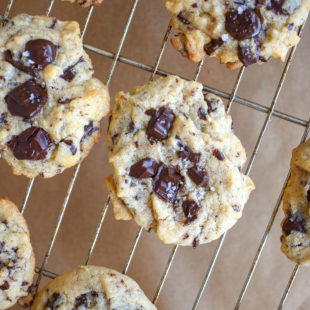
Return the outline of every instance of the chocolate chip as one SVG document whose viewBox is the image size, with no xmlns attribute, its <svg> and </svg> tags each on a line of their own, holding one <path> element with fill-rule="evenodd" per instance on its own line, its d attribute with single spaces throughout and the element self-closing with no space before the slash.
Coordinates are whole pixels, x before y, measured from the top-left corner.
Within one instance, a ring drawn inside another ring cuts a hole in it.
<svg viewBox="0 0 310 310">
<path fill-rule="evenodd" d="M 27 118 L 31 118 L 37 114 L 43 107 L 47 102 L 48 98 L 47 89 L 39 84 L 35 80 L 31 79 L 22 84 L 8 93 L 5 98 L 6 104 L 7 102 L 8 109 L 12 115 L 16 115 L 21 116 Z"/>
<path fill-rule="evenodd" d="M 203 187 L 207 186 L 209 178 L 206 170 L 203 168 L 195 165 L 187 170 L 187 173 L 188 175 L 194 183 L 198 186 Z"/>
<path fill-rule="evenodd" d="M 196 237 L 193 241 L 193 248 L 197 248 L 199 245 L 199 239 Z"/>
<path fill-rule="evenodd" d="M 6 117 L 7 115 L 7 113 L 3 113 L 1 114 L 0 115 L 0 123 L 2 123 Z"/>
<path fill-rule="evenodd" d="M 305 220 L 301 215 L 301 214 L 297 212 L 293 214 L 290 214 L 283 224 L 282 228 L 284 232 L 286 235 L 290 235 L 292 231 L 298 231 L 296 232 L 306 233 L 305 224 Z"/>
<path fill-rule="evenodd" d="M 209 56 L 224 44 L 224 41 L 220 38 L 218 39 L 213 39 L 207 44 L 206 44 L 204 48 L 207 55 L 209 55 Z"/>
<path fill-rule="evenodd" d="M 190 21 L 185 18 L 180 12 L 177 16 L 178 18 L 183 24 L 188 25 L 190 24 Z"/>
<path fill-rule="evenodd" d="M 174 122 L 175 117 L 174 113 L 168 108 L 164 107 L 159 108 L 161 109 L 157 110 L 151 109 L 146 111 L 146 114 L 151 116 L 146 132 L 148 136 L 148 138 L 150 142 L 163 140 L 167 138 L 168 137 L 168 133 L 172 126 L 173 120 Z"/>
<path fill-rule="evenodd" d="M 249 46 L 238 46 L 238 56 L 240 60 L 243 64 L 246 67 L 252 64 L 256 63 L 260 60 L 259 56 L 260 50 L 260 48 L 258 44 L 254 44 L 254 50 Z"/>
<path fill-rule="evenodd" d="M 58 47 L 51 42 L 51 41 L 43 39 L 38 39 L 34 40 L 31 40 L 26 43 L 25 50 L 24 54 L 28 56 L 25 56 L 28 58 L 32 68 L 35 68 L 40 71 L 40 70 L 44 69 L 47 65 L 51 63 L 55 60 Z"/>
<path fill-rule="evenodd" d="M 75 155 L 77 151 L 77 149 L 75 145 L 74 145 L 72 140 L 64 140 L 61 142 L 63 142 L 69 146 L 70 148 L 70 152 L 71 150 L 72 155 Z"/>
<path fill-rule="evenodd" d="M 217 110 L 217 107 L 215 106 L 214 105 L 215 102 L 216 104 L 217 100 L 212 98 L 213 99 L 207 99 L 208 93 L 207 93 L 205 94 L 204 95 L 204 99 L 208 106 L 208 110 L 207 113 L 209 114 Z"/>
<path fill-rule="evenodd" d="M 183 211 L 187 219 L 186 219 L 185 223 L 186 225 L 191 223 L 192 222 L 197 219 L 197 214 L 200 208 L 198 204 L 193 200 L 185 200 L 182 205 Z"/>
<path fill-rule="evenodd" d="M 4 56 L 6 61 L 8 62 L 16 68 L 26 73 L 36 76 L 38 73 L 38 69 L 31 66 L 26 66 L 19 60 L 14 60 L 12 55 L 11 51 L 8 50 L 4 52 Z"/>
<path fill-rule="evenodd" d="M 132 177 L 140 179 L 151 177 L 153 177 L 157 172 L 158 167 L 158 163 L 154 160 L 150 158 L 145 158 L 139 161 L 135 164 L 131 166 L 129 174 Z"/>
<path fill-rule="evenodd" d="M 54 310 L 58 309 L 61 305 L 60 300 L 60 294 L 58 293 L 53 293 L 49 298 L 45 306 L 45 308 L 50 308 L 48 309 Z"/>
<path fill-rule="evenodd" d="M 4 290 L 8 290 L 10 286 L 8 282 L 5 280 L 4 282 L 0 287 L 0 289 L 4 291 Z"/>
<path fill-rule="evenodd" d="M 183 181 L 181 176 L 176 170 L 174 167 L 169 167 L 162 163 L 161 162 L 158 168 L 156 176 L 154 177 L 152 181 L 152 185 L 154 192 L 166 201 L 170 203 L 174 201 L 177 194 L 179 190 L 183 184 Z"/>
<path fill-rule="evenodd" d="M 57 101 L 58 103 L 63 104 L 67 104 L 71 102 L 71 99 L 63 97 L 64 98 L 59 98 Z"/>
<path fill-rule="evenodd" d="M 68 67 L 65 69 L 64 70 L 62 75 L 60 75 L 61 78 L 68 82 L 71 82 L 75 76 L 76 75 L 76 71 L 75 66 L 79 63 L 84 61 L 84 58 L 82 57 L 80 57 L 78 61 L 72 65 Z"/>
<path fill-rule="evenodd" d="M 30 127 L 17 136 L 15 136 L 8 142 L 8 146 L 12 151 L 15 157 L 20 160 L 39 160 L 43 159 L 47 156 L 48 150 L 52 147 L 53 143 L 48 134 L 44 129 L 36 127 Z"/>
<path fill-rule="evenodd" d="M 55 18 L 52 23 L 48 28 L 50 29 L 54 29 L 56 24 L 57 24 L 58 20 Z"/>
<path fill-rule="evenodd" d="M 223 161 L 225 158 L 224 154 L 219 150 L 218 149 L 214 149 L 213 152 L 213 156 L 215 156 L 218 160 Z"/>
<path fill-rule="evenodd" d="M 198 109 L 198 110 L 197 114 L 200 119 L 202 120 L 206 120 L 206 114 L 201 107 Z"/>
<path fill-rule="evenodd" d="M 241 211 L 241 207 L 238 205 L 233 205 L 232 207 L 235 212 L 240 212 Z"/>
<path fill-rule="evenodd" d="M 196 153 L 192 152 L 192 150 L 187 146 L 182 146 L 181 150 L 177 152 L 178 156 L 182 159 L 188 160 L 194 163 L 198 163 L 200 160 L 201 155 L 200 153 Z"/>
<path fill-rule="evenodd" d="M 94 129 L 93 125 L 93 121 L 90 121 L 89 124 L 84 126 L 84 134 L 81 140 L 82 141 L 87 137 L 92 135 L 95 132 L 99 130 L 99 128 L 95 127 Z"/>
<path fill-rule="evenodd" d="M 251 38 L 255 36 L 260 32 L 261 28 L 261 24 L 259 16 L 252 9 L 248 9 L 244 10 L 240 15 L 237 10 L 232 9 L 226 15 L 226 19 L 225 26 L 228 33 L 237 40 L 243 40 Z"/>
<path fill-rule="evenodd" d="M 307 191 L 307 201 L 310 202 L 310 187 Z"/>
<path fill-rule="evenodd" d="M 98 298 L 98 293 L 94 291 L 89 292 L 84 294 L 82 294 L 76 297 L 74 305 L 74 310 L 80 308 L 78 307 L 83 306 L 87 308 L 91 308 L 96 305 L 96 301 L 94 300 L 97 296 Z"/>
<path fill-rule="evenodd" d="M 29 283 L 30 282 L 24 281 L 22 282 L 22 286 L 27 286 Z"/>
<path fill-rule="evenodd" d="M 299 7 L 301 3 L 301 0 L 272 0 L 268 2 L 266 6 L 267 10 L 271 10 L 272 11 L 277 15 L 289 15 L 294 13 L 295 9 Z"/>
<path fill-rule="evenodd" d="M 130 133 L 132 133 L 135 129 L 135 125 L 133 121 L 131 121 L 128 126 L 127 134 Z"/>
</svg>

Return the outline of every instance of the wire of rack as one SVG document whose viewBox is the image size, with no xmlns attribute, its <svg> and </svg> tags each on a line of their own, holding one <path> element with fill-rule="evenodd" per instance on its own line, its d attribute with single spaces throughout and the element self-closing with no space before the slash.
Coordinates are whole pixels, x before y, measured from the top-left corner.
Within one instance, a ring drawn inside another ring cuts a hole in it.
<svg viewBox="0 0 310 310">
<path fill-rule="evenodd" d="M 203 89 L 228 100 L 227 109 L 230 110 L 233 103 L 237 103 L 253 109 L 267 114 L 249 161 L 245 171 L 246 176 L 250 174 L 265 133 L 270 123 L 272 117 L 277 117 L 289 122 L 305 127 L 301 140 L 301 142 L 305 141 L 310 129 L 310 120 L 304 120 L 288 114 L 279 111 L 275 109 L 279 96 L 284 84 L 286 77 L 297 47 L 296 46 L 291 49 L 272 101 L 270 107 L 237 96 L 238 89 L 245 71 L 244 67 L 241 68 L 236 79 L 231 93 L 224 92 L 204 84 Z M 165 76 L 173 73 L 158 69 L 171 31 L 171 25 L 169 24 L 163 38 L 154 67 L 128 58 L 121 55 L 122 48 L 127 36 L 128 31 L 134 16 L 139 0 L 132 0 L 132 4 L 123 33 L 117 49 L 115 53 L 110 52 L 90 45 L 84 44 L 85 48 L 105 57 L 113 59 L 113 60 L 106 83 L 109 86 L 118 62 L 124 63 L 135 67 L 145 71 L 151 72 L 150 80 L 154 80 L 155 75 Z M 53 279 L 58 275 L 53 272 L 46 270 L 49 258 L 51 254 L 65 213 L 81 166 L 79 163 L 75 169 L 67 190 L 63 203 L 59 212 L 57 221 L 49 244 L 42 263 L 40 267 L 36 267 L 37 276 L 36 287 L 38 287 L 43 276 Z M 281 203 L 284 190 L 290 175 L 289 171 L 282 188 L 264 233 L 250 267 L 234 309 L 239 309 L 243 300 L 269 235 Z M 196 310 L 205 291 L 220 252 L 227 233 L 224 233 L 219 240 L 193 305 L 192 309 Z M 92 255 L 105 218 L 110 202 L 110 197 L 107 197 L 105 202 L 91 243 L 84 264 L 88 264 Z M 154 305 L 158 301 L 173 262 L 178 250 L 179 245 L 175 245 L 171 252 L 157 288 L 153 301 Z M 299 270 L 300 266 L 296 264 L 293 269 L 278 306 L 278 310 L 282 309 L 288 295 Z M 134 241 L 127 260 L 123 270 L 124 275 L 128 272 L 131 262 L 143 231 L 143 227 L 140 227 Z M 21 213 L 24 213 L 35 181 L 35 179 L 30 179 L 27 187 L 25 197 L 21 209 Z M 81 38 L 83 38 L 85 34 L 94 9 L 91 5 L 83 26 Z M 6 9 L 2 16 L 2 26 L 7 19 L 14 4 L 14 0 L 9 0 Z M 198 64 L 193 79 L 197 80 L 203 65 L 203 61 Z M 49 4 L 46 11 L 46 15 L 49 15 L 53 7 L 55 0 L 50 0 Z M 299 34 L 301 36 L 305 24 L 300 27 Z"/>
</svg>

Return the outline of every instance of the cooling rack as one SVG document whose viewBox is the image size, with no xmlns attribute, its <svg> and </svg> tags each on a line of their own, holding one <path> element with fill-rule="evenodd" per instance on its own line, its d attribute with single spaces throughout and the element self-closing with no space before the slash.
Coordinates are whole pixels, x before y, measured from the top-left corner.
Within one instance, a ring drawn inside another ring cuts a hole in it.
<svg viewBox="0 0 310 310">
<path fill-rule="evenodd" d="M 241 68 L 234 83 L 231 94 L 206 85 L 202 85 L 204 90 L 215 94 L 229 101 L 227 107 L 229 111 L 233 104 L 240 104 L 256 111 L 264 112 L 266 115 L 263 125 L 257 138 L 256 143 L 245 170 L 245 174 L 249 175 L 253 166 L 257 154 L 263 140 L 264 135 L 270 123 L 272 116 L 299 125 L 305 129 L 301 138 L 301 142 L 305 141 L 309 131 L 310 125 L 310 119 L 307 121 L 291 115 L 282 112 L 275 109 L 289 69 L 291 64 L 297 47 L 293 47 L 290 51 L 270 106 L 265 106 L 250 100 L 236 96 L 241 81 L 245 71 L 244 67 Z M 116 52 L 110 52 L 91 45 L 84 44 L 85 48 L 102 56 L 112 59 L 112 64 L 107 78 L 105 82 L 109 86 L 117 65 L 120 62 L 151 73 L 151 81 L 156 75 L 165 76 L 173 73 L 158 69 L 171 31 L 171 25 L 169 23 L 165 32 L 155 64 L 151 66 L 120 55 L 129 29 L 135 14 L 139 0 L 132 0 L 131 7 L 125 27 L 117 48 Z M 56 224 L 41 266 L 36 267 L 36 271 L 38 275 L 36 282 L 38 288 L 43 276 L 53 279 L 58 275 L 46 269 L 49 258 L 51 254 L 67 208 L 69 200 L 80 170 L 81 164 L 78 164 L 75 168 L 60 210 Z M 236 310 L 240 307 L 244 298 L 264 248 L 281 203 L 284 189 L 290 175 L 290 170 L 287 175 L 262 237 L 258 245 L 256 253 L 251 264 L 234 308 Z M 220 252 L 227 233 L 224 233 L 218 241 L 211 260 L 208 266 L 206 266 L 206 272 L 195 299 L 192 309 L 197 309 L 200 301 L 204 293 Z M 163 272 L 152 303 L 156 304 L 161 293 L 164 288 L 165 283 L 179 247 L 177 244 L 172 250 Z M 92 255 L 106 215 L 109 206 L 110 198 L 107 197 L 91 243 L 84 264 L 87 265 Z M 278 305 L 278 310 L 282 309 L 288 295 L 299 270 L 300 266 L 296 264 L 293 269 L 287 283 L 281 299 Z M 143 231 L 143 229 L 139 228 L 135 238 L 122 273 L 126 274 L 130 266 Z M 31 179 L 28 184 L 21 210 L 21 214 L 25 211 L 35 179 Z M 84 36 L 93 13 L 94 7 L 90 7 L 82 29 L 82 39 Z M 9 0 L 5 11 L 1 17 L 3 25 L 7 19 L 14 4 L 14 0 Z M 203 60 L 197 66 L 193 79 L 197 80 L 203 65 Z M 51 0 L 47 6 L 45 14 L 49 15 L 54 5 L 55 0 Z M 304 26 L 300 26 L 299 35 L 301 36 Z"/>
</svg>

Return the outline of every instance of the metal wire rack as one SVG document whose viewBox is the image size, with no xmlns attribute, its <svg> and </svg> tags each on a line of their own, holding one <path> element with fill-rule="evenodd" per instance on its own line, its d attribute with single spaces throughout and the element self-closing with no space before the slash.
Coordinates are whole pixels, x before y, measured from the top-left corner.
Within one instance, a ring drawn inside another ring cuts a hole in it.
<svg viewBox="0 0 310 310">
<path fill-rule="evenodd" d="M 241 68 L 236 79 L 231 93 L 224 92 L 204 84 L 203 89 L 228 100 L 227 108 L 230 110 L 233 103 L 237 103 L 258 111 L 266 113 L 265 120 L 261 129 L 247 166 L 245 172 L 246 176 L 250 174 L 253 165 L 264 136 L 272 117 L 277 117 L 305 128 L 300 142 L 304 142 L 310 130 L 310 118 L 308 121 L 276 110 L 276 105 L 297 47 L 293 47 L 290 52 L 270 106 L 268 107 L 241 97 L 236 95 L 245 70 L 244 66 Z M 171 26 L 169 22 L 154 66 L 150 66 L 120 55 L 129 29 L 135 13 L 139 0 L 132 0 L 132 4 L 123 33 L 115 54 L 91 45 L 83 44 L 86 49 L 113 60 L 106 83 L 109 86 L 118 62 L 127 64 L 145 71 L 151 72 L 150 81 L 157 75 L 165 76 L 173 73 L 158 69 L 171 31 Z M 36 285 L 38 288 L 43 276 L 53 279 L 58 275 L 53 272 L 46 270 L 47 263 L 51 254 L 74 186 L 80 170 L 81 164 L 78 164 L 75 169 L 70 182 L 51 238 L 42 263 L 36 270 L 38 274 Z M 290 175 L 289 171 L 281 190 L 274 208 L 260 242 L 234 308 L 235 310 L 239 309 L 260 258 L 281 203 L 284 189 Z M 204 293 L 220 252 L 227 233 L 224 233 L 218 241 L 214 252 L 199 290 L 192 308 L 193 310 L 197 309 L 200 301 Z M 87 265 L 92 255 L 109 206 L 110 197 L 107 197 L 91 243 L 84 264 Z M 157 288 L 153 301 L 155 305 L 162 291 L 179 246 L 177 245 L 173 247 Z M 277 309 L 282 309 L 290 290 L 299 270 L 300 266 L 296 264 L 290 276 Z M 126 263 L 123 270 L 124 275 L 128 272 L 133 257 L 144 228 L 140 227 L 135 238 Z M 21 213 L 24 213 L 35 179 L 31 179 L 28 184 L 24 200 L 21 209 Z M 5 11 L 2 15 L 2 25 L 6 21 L 14 4 L 14 0 L 9 0 Z M 82 29 L 82 39 L 86 31 L 94 9 L 94 7 L 90 7 Z M 193 79 L 197 80 L 204 62 L 202 60 L 197 67 Z M 53 8 L 55 0 L 51 0 L 45 13 L 48 16 Z M 298 32 L 301 37 L 304 26 L 303 24 Z"/>
</svg>

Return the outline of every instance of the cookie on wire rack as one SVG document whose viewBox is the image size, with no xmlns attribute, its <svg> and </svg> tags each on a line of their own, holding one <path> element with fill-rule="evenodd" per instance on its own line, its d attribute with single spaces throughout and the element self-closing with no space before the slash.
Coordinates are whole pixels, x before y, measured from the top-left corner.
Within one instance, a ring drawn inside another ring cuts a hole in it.
<svg viewBox="0 0 310 310">
<path fill-rule="evenodd" d="M 78 4 L 83 7 L 97 6 L 99 5 L 104 1 L 102 0 L 63 0 L 61 1 L 66 1 L 71 3 L 75 3 Z"/>
<path fill-rule="evenodd" d="M 310 215 L 309 211 L 310 205 L 310 139 L 293 149 L 292 156 L 290 165 L 291 169 L 291 175 L 289 179 L 288 184 L 285 189 L 283 199 L 283 208 L 285 216 L 281 224 L 282 228 L 281 245 L 281 249 L 286 256 L 291 260 L 297 263 L 308 265 L 310 264 Z"/>
<path fill-rule="evenodd" d="M 171 41 L 174 48 L 180 51 L 182 55 L 194 62 L 200 61 L 207 55 L 214 57 L 231 69 L 237 68 L 243 65 L 247 66 L 256 63 L 264 63 L 271 57 L 284 61 L 289 48 L 296 45 L 300 39 L 297 32 L 299 27 L 305 20 L 310 9 L 310 0 L 227 0 L 166 0 L 166 7 L 172 14 L 172 26 L 180 32 L 172 37 Z"/>
<path fill-rule="evenodd" d="M 20 299 L 27 296 L 31 287 L 35 269 L 35 261 L 30 239 L 28 228 L 24 218 L 20 213 L 15 204 L 10 201 L 6 198 L 0 198 L 0 259 L 1 263 L 0 268 L 0 309 L 6 309 L 12 306 Z"/>
<path fill-rule="evenodd" d="M 51 177 L 80 162 L 87 156 L 91 148 L 100 139 L 100 120 L 109 112 L 109 94 L 106 86 L 93 76 L 94 71 L 90 59 L 83 49 L 78 22 L 73 21 L 63 22 L 51 17 L 22 14 L 11 19 L 0 31 L 0 153 L 12 168 L 15 174 L 33 177 L 40 175 L 44 177 Z"/>
<path fill-rule="evenodd" d="M 89 266 L 82 266 L 72 271 L 65 273 L 57 277 L 53 280 L 37 294 L 30 310 L 55 309 L 83 309 L 106 310 L 111 309 L 118 310 L 122 310 L 126 309 L 131 310 L 156 310 L 156 307 L 150 302 L 136 282 L 132 279 L 114 270 L 103 267 Z"/>
<path fill-rule="evenodd" d="M 246 155 L 240 141 L 233 133 L 231 116 L 226 112 L 223 103 L 220 98 L 212 94 L 203 94 L 201 83 L 186 81 L 176 76 L 168 76 L 135 88 L 131 93 L 120 92 L 116 96 L 109 126 L 107 138 L 108 156 L 114 173 L 105 180 L 110 194 L 116 219 L 128 220 L 132 218 L 145 229 L 155 231 L 160 239 L 167 244 L 191 245 L 195 247 L 200 243 L 206 243 L 216 239 L 235 224 L 242 214 L 242 210 L 254 186 L 250 178 L 241 173 L 241 169 L 246 160 Z"/>
</svg>

